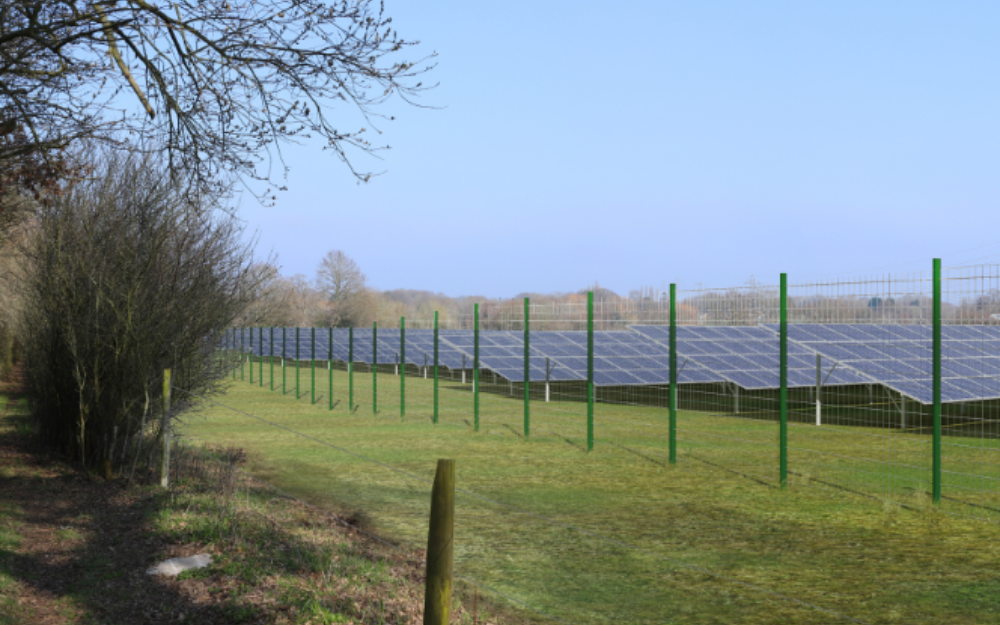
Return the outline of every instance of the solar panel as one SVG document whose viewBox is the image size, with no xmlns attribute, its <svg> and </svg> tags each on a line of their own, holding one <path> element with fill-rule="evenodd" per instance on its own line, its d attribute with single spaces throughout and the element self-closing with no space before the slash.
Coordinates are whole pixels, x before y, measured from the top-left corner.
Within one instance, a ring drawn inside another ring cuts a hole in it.
<svg viewBox="0 0 1000 625">
<path fill-rule="evenodd" d="M 355 362 L 373 364 L 373 356 L 377 358 L 377 364 L 398 364 L 400 357 L 399 333 L 397 329 L 394 338 L 391 330 L 377 329 L 377 336 L 378 342 L 373 351 L 373 331 L 369 328 L 355 328 L 353 332 L 354 336 L 353 354 Z M 348 334 L 346 330 L 342 333 L 338 333 L 335 341 L 338 346 L 335 352 L 345 363 L 348 358 Z M 322 358 L 322 354 L 319 350 L 319 336 L 321 332 L 317 331 L 317 357 Z M 302 358 L 308 358 L 308 351 L 304 351 Z M 409 353 L 406 361 L 410 361 Z M 389 334 L 388 338 L 382 335 Z"/>
<path fill-rule="evenodd" d="M 930 325 L 854 324 L 803 324 L 789 327 L 790 339 L 872 379 L 923 403 L 932 402 L 932 329 Z M 942 326 L 942 402 L 956 402 L 1000 398 L 1000 341 L 1000 326 Z M 778 325 L 766 326 L 772 333 L 777 333 Z M 829 340 L 836 335 L 847 337 L 840 340 Z"/>
<path fill-rule="evenodd" d="M 776 335 L 765 327 L 747 326 L 677 326 L 677 351 L 679 356 L 706 368 L 718 377 L 748 389 L 774 389 L 780 386 L 779 369 L 779 341 Z M 788 343 L 788 387 L 814 386 L 816 378 L 815 352 L 799 345 Z M 828 361 L 821 364 L 821 374 L 826 380 L 827 385 L 860 384 L 868 381 L 854 372 L 835 370 L 833 363 Z M 669 327 L 636 325 L 630 329 L 663 344 L 669 337 Z M 800 332 L 799 337 L 813 336 L 818 340 L 848 340 L 843 334 L 827 332 L 822 335 Z"/>
<path fill-rule="evenodd" d="M 625 384 L 626 377 L 609 375 L 617 370 L 625 371 L 641 382 L 628 382 L 628 384 L 669 384 L 669 351 L 668 344 L 636 332 L 622 332 L 600 331 L 594 333 L 595 369 L 595 385 L 611 384 L 605 380 L 623 380 L 618 384 Z M 678 364 L 678 383 L 699 383 L 723 381 L 723 378 L 697 363 L 688 361 L 682 358 Z M 568 339 L 586 342 L 586 332 L 564 333 Z M 586 375 L 586 362 L 584 358 L 580 371 L 582 375 Z M 610 374 L 598 376 L 598 371 Z"/>
<path fill-rule="evenodd" d="M 524 355 L 523 334 L 519 332 L 497 331 L 480 331 L 480 368 L 490 370 L 513 382 L 523 382 L 524 376 L 523 353 Z M 534 381 L 578 381 L 582 378 L 571 369 L 559 363 L 545 353 L 536 343 L 536 336 L 545 333 L 532 333 L 529 339 L 529 352 L 530 378 Z M 442 338 L 468 355 L 468 368 L 473 367 L 474 335 L 472 330 L 450 330 L 442 334 Z M 544 344 L 546 339 L 557 338 L 542 336 L 539 342 Z M 582 353 L 586 357 L 586 348 Z"/>
</svg>

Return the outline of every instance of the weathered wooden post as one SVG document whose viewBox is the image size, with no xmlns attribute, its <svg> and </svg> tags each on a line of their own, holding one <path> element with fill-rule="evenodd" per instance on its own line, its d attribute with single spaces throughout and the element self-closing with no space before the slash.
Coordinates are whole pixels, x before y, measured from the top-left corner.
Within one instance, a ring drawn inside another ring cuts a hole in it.
<svg viewBox="0 0 1000 625">
<path fill-rule="evenodd" d="M 453 580 L 453 544 L 455 465 L 454 460 L 439 459 L 432 491 L 432 498 L 426 562 L 426 575 L 424 625 L 448 625 L 451 612 Z"/>
</svg>

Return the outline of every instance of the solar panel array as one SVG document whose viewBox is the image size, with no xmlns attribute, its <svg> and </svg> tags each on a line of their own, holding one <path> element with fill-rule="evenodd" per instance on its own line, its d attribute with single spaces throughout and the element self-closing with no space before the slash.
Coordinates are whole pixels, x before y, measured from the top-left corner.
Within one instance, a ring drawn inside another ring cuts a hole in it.
<svg viewBox="0 0 1000 625">
<path fill-rule="evenodd" d="M 320 359 L 330 359 L 347 362 L 350 352 L 350 331 L 345 328 L 317 328 L 315 338 L 315 358 Z M 418 366 L 433 365 L 433 330 L 406 330 L 405 354 L 407 363 Z M 400 329 L 396 328 L 381 329 L 377 330 L 378 347 L 375 354 L 378 364 L 397 364 L 401 357 Z M 452 369 L 472 369 L 471 347 L 467 355 L 444 340 L 439 340 L 439 364 Z M 353 348 L 354 362 L 373 364 L 372 328 L 354 328 Z M 259 329 L 254 328 L 252 344 L 249 329 L 242 339 L 246 350 L 260 356 L 270 356 L 270 329 L 264 328 L 262 342 Z M 312 340 L 311 328 L 299 328 L 298 348 L 300 357 L 306 359 L 311 358 Z M 291 358 L 295 356 L 296 338 L 295 327 L 285 328 L 285 356 Z M 275 328 L 274 341 L 274 356 L 282 356 L 282 337 L 281 328 Z M 233 345 L 232 335 L 226 338 L 226 346 Z M 239 330 L 234 343 L 238 346 L 241 340 Z M 459 331 L 471 335 L 472 331 Z M 449 331 L 441 331 L 442 335 Z"/>
<path fill-rule="evenodd" d="M 775 334 L 763 327 L 677 326 L 677 350 L 682 362 L 698 364 L 745 389 L 772 389 L 780 387 L 779 368 L 779 340 Z M 790 342 L 788 349 L 787 386 L 792 388 L 815 386 L 817 365 L 814 351 Z M 835 368 L 831 362 L 822 363 L 820 374 L 826 385 L 843 385 L 870 382 L 847 368 Z M 669 328 L 662 326 L 631 326 L 634 331 L 666 344 L 669 339 Z"/>
<path fill-rule="evenodd" d="M 241 338 L 240 330 L 236 331 L 235 341 L 237 348 L 242 340 L 244 351 L 251 352 L 257 356 L 271 356 L 271 328 L 246 328 Z M 311 351 L 311 328 L 299 328 L 299 354 L 301 358 L 309 358 Z M 328 354 L 328 329 L 316 329 L 316 358 L 326 358 Z M 285 330 L 285 357 L 295 358 L 295 335 L 296 328 L 288 326 Z M 279 358 L 282 354 L 282 328 L 274 327 L 274 356 Z M 233 341 L 230 335 L 227 339 L 227 345 Z"/>
<path fill-rule="evenodd" d="M 821 355 L 820 377 L 824 386 L 880 383 L 923 403 L 931 402 L 931 327 L 918 325 L 830 324 L 789 324 L 788 387 L 813 387 L 816 382 L 816 353 Z M 761 326 L 679 326 L 676 333 L 680 384 L 728 381 L 749 390 L 779 388 L 779 342 L 777 325 Z M 942 401 L 953 402 L 1000 398 L 1000 326 L 943 326 L 942 331 Z M 594 382 L 601 386 L 664 384 L 669 382 L 669 327 L 637 325 L 628 331 L 594 332 Z M 530 334 L 530 376 L 533 381 L 585 381 L 587 377 L 587 333 L 582 331 L 537 331 Z M 523 333 L 483 330 L 480 335 L 480 366 L 514 382 L 523 382 Z M 439 330 L 439 364 L 454 370 L 473 368 L 474 338 L 473 330 Z M 348 361 L 349 330 L 330 330 L 316 329 L 315 358 Z M 406 335 L 406 363 L 418 366 L 433 365 L 434 330 L 407 330 Z M 377 363 L 397 364 L 401 356 L 399 329 L 378 329 Z M 234 340 L 258 356 L 270 356 L 270 328 L 249 330 Z M 373 363 L 372 329 L 354 329 L 354 361 Z M 311 357 L 312 329 L 300 327 L 298 343 L 300 358 Z M 295 328 L 285 328 L 285 357 L 295 357 Z M 282 355 L 281 328 L 274 328 L 274 355 Z M 226 345 L 234 345 L 233 335 L 226 336 Z"/>
<path fill-rule="evenodd" d="M 599 386 L 664 384 L 669 382 L 669 347 L 635 332 L 619 332 L 595 332 L 594 381 Z M 529 360 L 531 381 L 587 381 L 587 332 L 535 331 L 529 336 Z M 522 382 L 524 377 L 524 353 L 523 332 L 481 331 L 479 348 L 480 368 L 490 370 L 513 382 Z M 474 360 L 474 333 L 470 330 L 439 330 L 439 364 L 452 369 L 472 369 Z M 433 330 L 406 330 L 406 362 L 418 366 L 433 363 Z M 329 346 L 329 329 L 316 329 L 316 358 L 331 358 L 346 362 L 348 358 L 348 330 L 334 328 L 332 350 Z M 396 329 L 378 329 L 378 364 L 395 364 L 400 358 L 400 331 Z M 718 382 L 724 379 L 694 362 L 681 362 L 679 379 L 681 383 Z M 354 329 L 354 358 L 356 362 L 372 363 L 372 329 Z M 270 355 L 270 332 L 265 328 L 263 343 L 255 329 L 252 349 L 248 333 L 245 337 L 246 349 L 259 356 Z M 310 358 L 312 337 L 309 328 L 299 328 L 299 354 L 301 358 Z M 287 358 L 295 356 L 295 328 L 285 330 Z M 275 328 L 275 355 L 281 355 L 281 332 Z"/>
<path fill-rule="evenodd" d="M 823 324 L 789 325 L 789 340 L 815 350 L 827 358 L 840 362 L 874 380 L 923 403 L 932 403 L 932 327 L 924 325 Z M 1000 326 L 942 326 L 942 402 L 954 402 L 1000 398 Z M 772 333 L 777 333 L 778 327 L 767 326 Z"/>
</svg>

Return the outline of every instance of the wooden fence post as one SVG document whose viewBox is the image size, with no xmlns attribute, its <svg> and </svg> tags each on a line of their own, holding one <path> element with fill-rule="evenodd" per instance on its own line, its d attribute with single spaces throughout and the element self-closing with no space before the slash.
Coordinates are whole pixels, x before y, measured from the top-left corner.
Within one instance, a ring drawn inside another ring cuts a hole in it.
<svg viewBox="0 0 1000 625">
<path fill-rule="evenodd" d="M 453 580 L 453 545 L 455 466 L 454 460 L 439 459 L 432 491 L 432 498 L 426 562 L 426 576 L 424 625 L 448 625 L 451 612 Z"/>
<path fill-rule="evenodd" d="M 163 441 L 163 447 L 161 473 L 161 486 L 165 488 L 169 486 L 169 476 L 170 454 L 171 439 L 169 423 L 170 398 L 171 382 L 171 370 L 165 368 L 163 382 L 163 414 L 162 419 Z"/>
</svg>

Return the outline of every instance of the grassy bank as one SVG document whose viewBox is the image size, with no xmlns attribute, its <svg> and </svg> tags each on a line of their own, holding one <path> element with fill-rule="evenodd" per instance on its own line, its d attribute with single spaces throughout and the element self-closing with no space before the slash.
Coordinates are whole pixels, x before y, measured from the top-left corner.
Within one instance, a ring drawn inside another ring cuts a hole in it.
<svg viewBox="0 0 1000 625">
<path fill-rule="evenodd" d="M 348 623 L 371 625 L 421 622 L 423 591 L 420 553 L 393 548 L 347 528 L 331 517 L 244 478 L 232 465 L 181 449 L 174 455 L 174 485 L 166 491 L 156 483 L 125 486 L 121 479 L 105 480 L 89 475 L 33 446 L 25 403 L 0 397 L 0 597 L 0 625 L 21 623 L 111 625 L 126 623 L 189 623 L 210 624 L 265 623 L 310 624 Z M 163 559 L 209 552 L 215 560 L 210 567 L 169 578 L 146 575 L 146 569 Z M 479 623 L 517 623 L 516 619 L 499 620 L 485 603 L 474 617 Z M 457 608 L 457 623 L 473 623 L 473 614 Z M 214 455 L 239 462 L 240 453 L 222 450 Z"/>
</svg>

